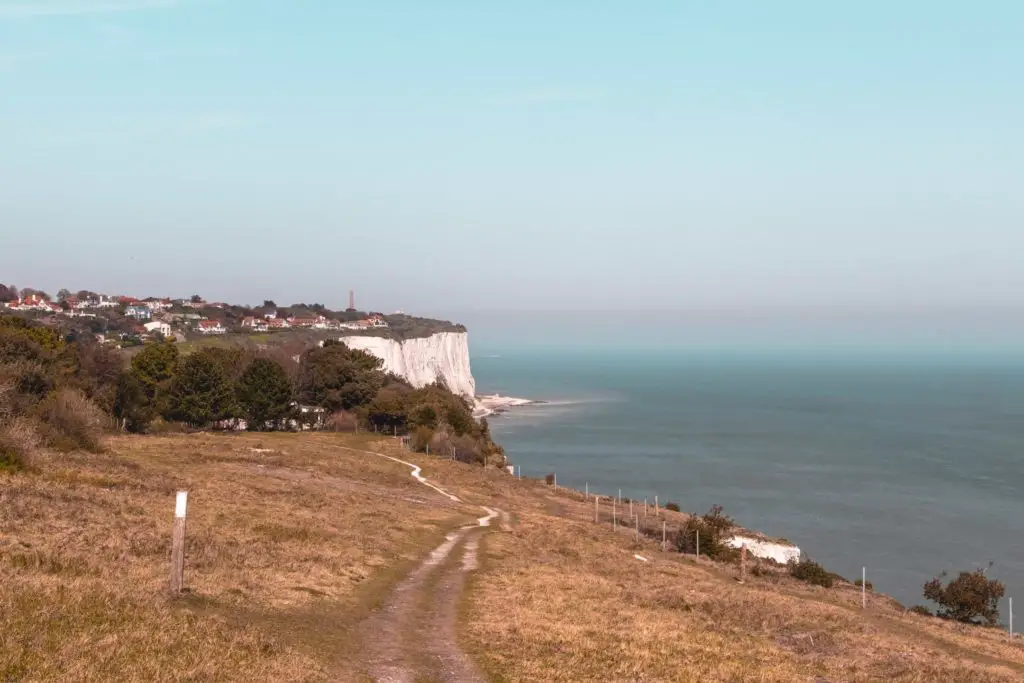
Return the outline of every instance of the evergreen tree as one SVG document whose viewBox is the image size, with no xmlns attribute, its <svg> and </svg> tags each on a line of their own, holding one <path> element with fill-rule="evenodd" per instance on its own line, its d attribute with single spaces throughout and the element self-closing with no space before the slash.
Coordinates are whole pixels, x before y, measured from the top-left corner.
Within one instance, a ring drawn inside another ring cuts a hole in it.
<svg viewBox="0 0 1024 683">
<path fill-rule="evenodd" d="M 237 382 L 236 393 L 240 409 L 247 421 L 250 430 L 260 431 L 267 428 L 273 429 L 281 427 L 282 423 L 292 412 L 293 393 L 289 379 L 284 369 L 277 363 L 268 359 L 256 359 L 248 367 Z"/>
<path fill-rule="evenodd" d="M 183 361 L 169 392 L 168 417 L 184 422 L 195 427 L 202 427 L 234 416 L 235 409 L 234 396 L 231 386 L 218 363 L 207 354 L 200 352 L 188 357 Z"/>
</svg>

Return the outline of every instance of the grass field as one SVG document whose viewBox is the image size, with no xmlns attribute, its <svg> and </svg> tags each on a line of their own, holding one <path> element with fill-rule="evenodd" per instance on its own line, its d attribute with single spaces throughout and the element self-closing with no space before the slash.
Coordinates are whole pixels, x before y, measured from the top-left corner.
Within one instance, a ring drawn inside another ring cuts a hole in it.
<svg viewBox="0 0 1024 683">
<path fill-rule="evenodd" d="M 963 626 L 906 613 L 885 597 L 873 595 L 862 612 L 858 588 L 814 588 L 773 572 L 738 584 L 734 568 L 661 551 L 656 543 L 593 522 L 593 506 L 581 494 L 446 460 L 404 453 L 402 457 L 423 466 L 425 475 L 464 499 L 454 504 L 411 479 L 407 466 L 347 449 L 351 447 L 398 453 L 392 441 L 329 434 L 202 435 L 111 438 L 105 454 L 42 455 L 35 472 L 0 475 L 0 681 L 172 680 L 281 681 L 360 680 L 354 660 L 369 637 L 359 626 L 399 580 L 454 527 L 479 517 L 479 504 L 511 512 L 512 529 L 488 533 L 461 612 L 460 642 L 495 681 L 896 681 L 906 683 L 1024 681 L 1024 644 L 997 630 Z M 189 489 L 186 594 L 173 598 L 166 593 L 174 492 Z M 676 525 L 682 516 L 663 512 Z"/>
</svg>

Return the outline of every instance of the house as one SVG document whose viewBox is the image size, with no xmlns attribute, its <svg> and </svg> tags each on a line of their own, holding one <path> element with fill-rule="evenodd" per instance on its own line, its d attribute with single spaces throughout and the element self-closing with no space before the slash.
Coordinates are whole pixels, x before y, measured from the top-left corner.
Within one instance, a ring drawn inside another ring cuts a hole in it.
<svg viewBox="0 0 1024 683">
<path fill-rule="evenodd" d="M 98 301 L 96 301 L 92 307 L 103 308 L 115 308 L 120 305 L 117 301 L 111 298 L 107 297 L 101 295 Z"/>
<path fill-rule="evenodd" d="M 152 316 L 152 310 L 144 304 L 132 304 L 125 307 L 125 315 L 140 320 L 149 320 Z"/>
<path fill-rule="evenodd" d="M 28 311 L 59 312 L 62 310 L 60 306 L 36 295 L 30 295 L 17 301 L 11 302 L 6 306 L 10 309 L 17 311 Z"/>
<path fill-rule="evenodd" d="M 144 303 L 152 312 L 157 312 L 165 310 L 171 307 L 171 303 L 169 299 L 161 299 L 149 298 Z"/>
<path fill-rule="evenodd" d="M 265 332 L 269 330 L 268 321 L 253 317 L 252 315 L 244 318 L 241 325 L 243 329 L 253 332 Z"/>
<path fill-rule="evenodd" d="M 159 333 L 165 337 L 169 337 L 172 333 L 171 327 L 168 323 L 160 321 L 154 321 L 143 324 L 143 326 L 147 332 L 151 333 L 155 332 Z"/>
<path fill-rule="evenodd" d="M 306 317 L 293 317 L 288 319 L 288 321 L 292 327 L 312 329 L 326 329 L 325 323 L 327 319 L 322 316 L 310 316 Z"/>
<path fill-rule="evenodd" d="M 368 326 L 374 328 L 387 328 L 388 324 L 384 318 L 384 317 L 379 314 L 371 314 L 367 320 L 369 324 Z"/>
<path fill-rule="evenodd" d="M 197 331 L 202 334 L 223 334 L 227 332 L 226 328 L 224 328 L 219 320 L 203 320 L 198 323 Z"/>
<path fill-rule="evenodd" d="M 267 325 L 269 330 L 278 330 L 290 328 L 291 326 L 287 319 L 277 318 L 267 319 Z"/>
<path fill-rule="evenodd" d="M 277 312 L 276 310 L 272 310 L 265 313 L 264 316 L 265 319 L 270 320 L 276 319 L 278 317 Z"/>
</svg>

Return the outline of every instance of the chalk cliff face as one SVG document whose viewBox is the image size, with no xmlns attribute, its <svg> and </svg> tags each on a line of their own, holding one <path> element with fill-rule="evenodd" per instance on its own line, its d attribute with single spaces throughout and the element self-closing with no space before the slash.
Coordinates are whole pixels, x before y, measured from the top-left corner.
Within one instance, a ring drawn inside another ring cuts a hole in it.
<svg viewBox="0 0 1024 683">
<path fill-rule="evenodd" d="M 738 549 L 747 544 L 749 553 L 756 557 L 773 560 L 780 564 L 786 564 L 791 561 L 799 561 L 801 552 L 799 547 L 776 542 L 772 542 L 752 537 L 738 535 L 732 537 L 726 541 L 727 545 Z"/>
<path fill-rule="evenodd" d="M 443 332 L 424 338 L 410 339 L 400 342 L 379 337 L 359 336 L 341 337 L 341 341 L 351 348 L 365 351 L 383 360 L 383 369 L 400 376 L 417 388 L 426 386 L 441 378 L 451 391 L 473 400 L 475 396 L 475 382 L 471 372 L 468 341 L 468 334 L 464 332 Z"/>
</svg>

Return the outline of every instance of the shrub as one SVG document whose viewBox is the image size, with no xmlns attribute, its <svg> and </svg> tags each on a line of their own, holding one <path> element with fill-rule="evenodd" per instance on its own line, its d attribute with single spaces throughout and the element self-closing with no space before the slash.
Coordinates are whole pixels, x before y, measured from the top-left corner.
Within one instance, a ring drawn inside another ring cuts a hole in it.
<svg viewBox="0 0 1024 683">
<path fill-rule="evenodd" d="M 327 421 L 327 427 L 330 431 L 341 432 L 353 432 L 357 431 L 358 425 L 358 419 L 356 415 L 349 411 L 339 410 L 331 414 Z"/>
<path fill-rule="evenodd" d="M 965 623 L 983 624 L 991 626 L 998 625 L 999 613 L 998 606 L 999 600 L 1004 596 L 1005 588 L 1001 582 L 987 577 L 984 568 L 971 572 L 962 571 L 944 587 L 941 580 L 945 573 L 927 582 L 924 586 L 923 596 L 940 606 L 936 613 L 938 617 Z"/>
<path fill-rule="evenodd" d="M 914 613 L 919 615 L 932 617 L 934 614 L 930 609 L 922 605 L 917 605 L 909 608 L 908 612 Z"/>
<path fill-rule="evenodd" d="M 858 588 L 865 585 L 866 590 L 871 591 L 873 590 L 873 585 L 871 581 L 868 581 L 864 585 L 862 580 L 863 579 L 856 579 L 853 584 Z"/>
<path fill-rule="evenodd" d="M 738 555 L 738 551 L 728 546 L 726 542 L 736 525 L 734 519 L 724 514 L 722 506 L 715 505 L 704 516 L 691 515 L 683 525 L 676 537 L 676 547 L 679 552 L 689 554 L 696 554 L 698 550 L 703 554 L 713 559 L 725 561 L 735 559 Z"/>
<path fill-rule="evenodd" d="M 426 451 L 434 436 L 434 432 L 430 427 L 422 426 L 416 429 L 413 434 L 411 440 L 411 449 L 417 452 L 422 452 Z"/>
<path fill-rule="evenodd" d="M 105 419 L 103 412 L 79 390 L 63 388 L 54 392 L 37 407 L 37 413 L 44 424 L 44 437 L 49 445 L 59 450 L 73 450 L 80 449 L 95 452 L 102 451 L 101 438 Z"/>
<path fill-rule="evenodd" d="M 17 471 L 30 467 L 39 444 L 39 437 L 34 427 L 26 420 L 22 418 L 17 418 L 4 424 L 0 429 L 0 472 L 7 471 Z"/>
<path fill-rule="evenodd" d="M 789 568 L 790 575 L 797 579 L 813 585 L 818 585 L 826 588 L 830 588 L 834 586 L 835 575 L 829 572 L 819 564 L 808 558 L 797 561 L 790 561 Z"/>
<path fill-rule="evenodd" d="M 680 508 L 678 504 L 673 502 L 667 502 L 664 507 L 669 511 L 680 512 Z"/>
</svg>

